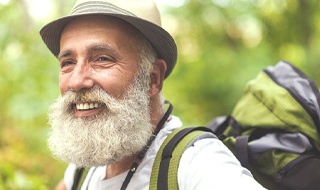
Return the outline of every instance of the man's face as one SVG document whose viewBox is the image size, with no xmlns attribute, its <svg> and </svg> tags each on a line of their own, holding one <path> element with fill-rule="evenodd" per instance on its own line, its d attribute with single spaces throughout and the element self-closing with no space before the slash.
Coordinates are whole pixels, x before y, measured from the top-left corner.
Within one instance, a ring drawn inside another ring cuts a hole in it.
<svg viewBox="0 0 320 190">
<path fill-rule="evenodd" d="M 48 141 L 49 147 L 55 156 L 67 162 L 74 163 L 79 166 L 95 166 L 108 164 L 122 159 L 138 152 L 146 143 L 152 132 L 152 126 L 150 122 L 150 99 L 148 95 L 149 85 L 150 64 L 140 64 L 139 49 L 136 45 L 136 40 L 132 37 L 134 33 L 131 28 L 113 19 L 105 17 L 101 18 L 85 17 L 70 23 L 65 29 L 62 35 L 61 40 L 59 59 L 61 70 L 59 83 L 62 96 L 50 107 L 49 116 L 49 122 L 51 126 L 51 134 Z"/>
<path fill-rule="evenodd" d="M 135 30 L 119 20 L 108 17 L 99 17 L 85 17 L 72 21 L 63 31 L 60 42 L 60 52 L 58 57 L 61 69 L 59 80 L 61 95 L 65 94 L 69 90 L 78 91 L 82 89 L 89 89 L 96 85 L 100 86 L 104 90 L 113 97 L 121 98 L 132 81 L 139 65 L 139 53 L 136 43 Z M 76 116 L 83 117 L 94 115 L 102 111 L 103 107 L 98 102 L 77 102 L 73 107 Z"/>
</svg>

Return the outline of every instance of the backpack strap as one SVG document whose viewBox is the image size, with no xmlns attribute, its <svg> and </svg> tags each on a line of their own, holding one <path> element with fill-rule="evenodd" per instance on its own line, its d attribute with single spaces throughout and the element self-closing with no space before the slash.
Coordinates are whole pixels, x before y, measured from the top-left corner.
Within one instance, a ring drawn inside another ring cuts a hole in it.
<svg viewBox="0 0 320 190">
<path fill-rule="evenodd" d="M 249 143 L 249 136 L 247 135 L 243 135 L 245 136 L 238 136 L 236 137 L 235 148 L 235 155 L 240 162 L 242 166 L 250 170 L 249 152 L 248 141 Z"/>
<path fill-rule="evenodd" d="M 210 129 L 206 127 L 194 127 L 186 128 L 182 127 L 173 131 L 165 140 L 161 146 L 157 154 L 153 165 L 149 190 L 178 190 L 178 184 L 177 175 L 180 159 L 184 151 L 189 147 L 196 141 L 200 139 L 207 138 L 217 138 Z"/>
<path fill-rule="evenodd" d="M 229 126 L 230 126 L 233 128 L 233 132 L 232 136 L 238 136 L 242 133 L 240 125 L 237 121 L 232 115 L 227 115 L 229 116 L 219 116 L 212 120 L 208 126 L 220 140 L 224 140 L 226 137 L 224 133 Z"/>
<path fill-rule="evenodd" d="M 74 180 L 71 190 L 80 190 L 87 175 L 90 169 L 91 168 L 77 168 L 75 171 L 74 176 Z"/>
</svg>

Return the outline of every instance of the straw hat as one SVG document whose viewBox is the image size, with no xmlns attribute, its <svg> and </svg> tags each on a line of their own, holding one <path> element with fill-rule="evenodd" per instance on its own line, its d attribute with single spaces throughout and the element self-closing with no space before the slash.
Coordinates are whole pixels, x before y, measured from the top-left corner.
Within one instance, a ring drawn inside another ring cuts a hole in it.
<svg viewBox="0 0 320 190">
<path fill-rule="evenodd" d="M 60 39 L 62 31 L 71 19 L 84 15 L 100 14 L 113 16 L 124 20 L 132 25 L 136 28 L 148 39 L 160 58 L 164 59 L 167 64 L 167 70 L 165 74 L 165 78 L 170 74 L 174 67 L 177 59 L 177 47 L 171 35 L 161 27 L 160 14 L 157 7 L 153 1 L 149 0 L 77 0 L 70 14 L 66 16 L 53 21 L 46 25 L 40 30 L 40 34 L 43 40 L 51 52 L 57 57 L 60 50 Z"/>
</svg>

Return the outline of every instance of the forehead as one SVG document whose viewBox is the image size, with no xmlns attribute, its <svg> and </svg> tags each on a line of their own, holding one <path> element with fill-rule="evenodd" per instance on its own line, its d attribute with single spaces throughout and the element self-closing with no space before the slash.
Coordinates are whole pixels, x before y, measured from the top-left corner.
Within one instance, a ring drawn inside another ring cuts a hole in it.
<svg viewBox="0 0 320 190">
<path fill-rule="evenodd" d="M 112 41 L 116 45 L 122 44 L 126 46 L 133 46 L 136 50 L 136 46 L 141 43 L 141 39 L 143 38 L 142 34 L 134 27 L 125 21 L 118 18 L 108 16 L 100 15 L 92 15 L 90 16 L 81 16 L 70 21 L 66 26 L 63 31 L 61 35 L 60 42 L 60 51 L 61 49 L 61 45 L 65 45 L 65 41 L 66 42 L 71 39 L 76 39 L 82 41 L 89 40 L 90 37 L 94 37 L 97 40 L 108 40 L 110 44 Z"/>
</svg>

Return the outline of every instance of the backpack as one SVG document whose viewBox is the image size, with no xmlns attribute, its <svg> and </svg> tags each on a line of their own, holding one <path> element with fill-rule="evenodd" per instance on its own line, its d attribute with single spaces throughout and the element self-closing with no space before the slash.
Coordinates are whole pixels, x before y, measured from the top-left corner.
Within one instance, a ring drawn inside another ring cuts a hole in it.
<svg viewBox="0 0 320 190">
<path fill-rule="evenodd" d="M 222 116 L 215 119 L 209 126 L 223 142 L 235 155 L 238 158 L 242 165 L 250 170 L 256 180 L 265 187 L 269 189 L 309 190 L 320 189 L 320 108 L 319 110 L 320 95 L 319 90 L 313 81 L 295 67 L 288 62 L 280 61 L 276 66 L 265 68 L 256 78 L 248 83 L 244 94 L 235 107 L 230 116 Z"/>
</svg>

